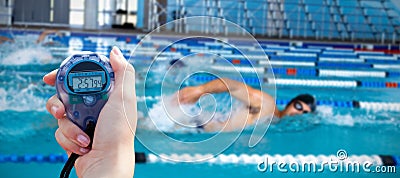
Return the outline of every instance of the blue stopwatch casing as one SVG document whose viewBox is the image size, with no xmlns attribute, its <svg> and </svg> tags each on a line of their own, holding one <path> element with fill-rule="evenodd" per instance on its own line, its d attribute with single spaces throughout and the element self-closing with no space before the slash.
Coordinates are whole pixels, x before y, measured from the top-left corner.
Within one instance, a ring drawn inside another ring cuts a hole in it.
<svg viewBox="0 0 400 178">
<path fill-rule="evenodd" d="M 66 58 L 61 64 L 56 76 L 56 88 L 58 97 L 65 106 L 66 116 L 70 120 L 84 131 L 86 131 L 87 127 L 90 122 L 96 124 L 100 112 L 107 101 L 110 94 L 114 86 L 114 73 L 107 57 L 91 52 L 81 52 L 83 53 L 73 55 Z"/>
</svg>

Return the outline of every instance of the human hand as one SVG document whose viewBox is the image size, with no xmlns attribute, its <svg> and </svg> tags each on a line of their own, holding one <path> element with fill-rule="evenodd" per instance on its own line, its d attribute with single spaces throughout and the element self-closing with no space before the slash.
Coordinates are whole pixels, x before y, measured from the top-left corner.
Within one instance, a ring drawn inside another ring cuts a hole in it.
<svg viewBox="0 0 400 178">
<path fill-rule="evenodd" d="M 91 149 L 86 148 L 90 142 L 89 136 L 82 131 L 79 127 L 72 123 L 69 119 L 65 118 L 65 109 L 62 103 L 55 95 L 50 98 L 46 105 L 47 110 L 57 119 L 59 127 L 55 134 L 56 139 L 60 146 L 67 151 L 69 156 L 72 152 L 81 155 L 75 162 L 75 167 L 78 177 L 133 177 L 134 169 L 134 133 L 136 129 L 137 114 L 136 105 L 135 78 L 135 72 L 133 67 L 127 62 L 118 48 L 114 47 L 110 55 L 110 62 L 115 74 L 115 84 L 107 102 L 100 113 L 95 130 Z M 55 84 L 57 70 L 45 75 L 43 80 L 46 84 L 53 85 Z"/>
<path fill-rule="evenodd" d="M 204 94 L 202 87 L 203 86 L 198 86 L 194 87 L 187 87 L 177 92 L 177 98 L 179 102 L 185 104 L 194 103 L 198 101 L 200 97 Z"/>
</svg>

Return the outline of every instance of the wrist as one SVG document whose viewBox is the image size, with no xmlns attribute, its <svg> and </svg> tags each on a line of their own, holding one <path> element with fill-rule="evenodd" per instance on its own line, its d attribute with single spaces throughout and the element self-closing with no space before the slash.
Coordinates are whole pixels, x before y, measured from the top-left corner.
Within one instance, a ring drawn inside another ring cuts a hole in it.
<svg viewBox="0 0 400 178">
<path fill-rule="evenodd" d="M 199 92 L 202 94 L 208 93 L 208 92 L 205 86 L 203 85 L 201 85 L 197 87 Z"/>
<path fill-rule="evenodd" d="M 78 177 L 88 178 L 114 177 L 129 178 L 133 177 L 134 171 L 135 162 L 135 157 L 133 145 L 129 146 L 120 144 L 122 145 L 116 145 L 111 149 L 107 151 L 100 151 L 104 154 L 96 161 L 92 162 L 92 164 L 84 170 L 82 176 Z M 91 151 L 97 151 L 96 149 Z"/>
<path fill-rule="evenodd" d="M 110 165 L 111 169 L 109 173 L 107 174 L 110 176 L 104 176 L 107 177 L 114 177 L 129 178 L 133 177 L 134 172 L 135 160 L 134 147 L 130 148 L 124 147 L 125 148 L 117 149 L 115 150 L 114 154 L 110 154 L 108 159 L 112 160 L 109 165 Z"/>
</svg>

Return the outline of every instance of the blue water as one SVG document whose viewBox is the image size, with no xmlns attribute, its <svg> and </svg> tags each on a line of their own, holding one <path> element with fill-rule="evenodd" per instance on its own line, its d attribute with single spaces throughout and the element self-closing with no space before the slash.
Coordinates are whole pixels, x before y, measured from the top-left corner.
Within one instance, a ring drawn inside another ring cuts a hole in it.
<svg viewBox="0 0 400 178">
<path fill-rule="evenodd" d="M 253 153 L 286 154 L 334 154 L 337 150 L 342 149 L 347 150 L 349 154 L 397 154 L 400 147 L 398 144 L 398 134 L 371 129 L 330 126 L 318 125 L 303 131 L 268 132 L 260 144 L 254 148 L 247 148 L 248 138 L 248 134 L 245 134 L 236 141 L 225 153 L 245 153 L 249 154 Z M 166 164 L 158 163 L 160 164 L 136 164 L 135 177 L 150 177 L 171 176 L 184 177 L 188 176 L 197 177 L 208 176 L 213 177 L 217 175 L 233 177 L 254 176 L 260 177 L 272 174 L 275 176 L 290 176 L 296 177 L 301 175 L 305 177 L 314 176 L 321 176 L 314 174 L 294 173 L 290 174 L 268 173 L 259 173 L 255 165 L 214 165 L 194 163 Z M 9 141 L 1 142 L 6 146 L 1 148 L 1 153 L 27 154 L 25 153 L 38 154 L 62 153 L 62 149 L 58 147 L 53 137 L 54 130 L 55 125 L 35 131 L 23 137 L 13 136 L 13 139 L 5 138 Z M 24 164 L 8 163 L 6 164 L 0 164 L 0 169 L 4 177 L 26 177 L 32 175 L 37 175 L 33 177 L 53 177 L 58 175 L 63 164 L 35 163 Z M 165 151 L 165 153 L 207 153 L 207 147 L 200 148 L 172 149 L 175 145 L 163 145 L 162 140 L 158 140 L 157 133 L 150 134 L 146 133 L 148 137 L 158 143 Z M 373 175 L 358 173 L 347 174 L 341 173 L 324 173 L 323 176 L 335 177 L 339 175 L 347 177 L 359 176 L 361 175 L 374 177 L 378 175 Z M 136 141 L 135 149 L 138 151 L 147 151 Z M 201 135 L 183 134 L 180 138 L 195 137 L 201 137 Z M 386 177 L 398 177 L 398 174 L 394 175 L 388 174 L 381 176 Z M 47 117 L 48 120 L 52 121 L 52 117 Z M 145 134 L 139 130 L 138 134 Z"/>
<path fill-rule="evenodd" d="M 360 109 L 336 108 L 329 106 L 318 107 L 317 113 L 289 118 L 270 126 L 267 133 L 255 147 L 251 148 L 247 145 L 251 134 L 251 128 L 244 131 L 223 153 L 228 154 L 299 154 L 328 155 L 335 154 L 340 149 L 345 149 L 349 155 L 373 154 L 394 155 L 400 155 L 400 125 L 399 112 L 391 111 L 372 111 Z M 29 40 L 12 44 L 0 44 L 2 50 L 0 64 L 0 137 L 1 145 L 0 154 L 41 154 L 45 155 L 63 153 L 54 138 L 54 133 L 57 127 L 57 122 L 45 109 L 45 103 L 49 97 L 55 93 L 55 88 L 45 85 L 41 80 L 44 74 L 58 67 L 60 62 L 68 55 L 68 51 L 64 50 L 38 46 L 28 41 L 35 39 L 26 34 L 21 34 Z M 398 177 L 399 173 L 395 174 L 339 173 L 324 172 L 320 173 L 260 173 L 255 165 L 226 165 L 202 163 L 156 163 L 152 164 L 136 164 L 135 177 L 189 177 L 265 177 L 269 176 L 280 177 L 313 177 L 320 176 L 335 177 L 339 176 L 350 177 Z M 304 93 L 312 93 L 320 100 L 343 100 L 348 101 L 355 100 L 385 102 L 400 102 L 398 95 L 399 89 L 371 89 L 367 88 L 347 89 L 312 87 L 287 87 L 277 86 L 277 99 L 289 99 L 297 94 Z M 141 124 L 137 131 L 137 137 L 142 140 L 135 140 L 135 151 L 150 153 L 149 149 L 140 142 L 145 141 L 147 145 L 157 146 L 156 151 L 167 154 L 177 153 L 206 154 L 218 146 L 214 143 L 205 143 L 196 147 L 183 147 L 179 144 L 168 142 L 161 133 L 147 128 Z M 64 164 L 36 163 L 0 163 L 0 172 L 3 177 L 56 177 Z M 212 137 L 212 133 L 184 132 L 180 130 L 166 130 L 167 135 L 182 141 L 203 140 Z M 139 119 L 140 124 L 145 122 L 147 114 L 144 104 L 148 102 L 150 106 L 158 104 L 157 100 L 139 100 L 138 107 L 142 115 Z M 146 96 L 157 96 L 161 93 L 156 89 L 159 84 L 155 81 L 153 87 L 146 88 Z M 234 138 L 238 132 L 220 134 L 219 142 Z M 142 75 L 140 66 L 136 65 L 137 77 Z M 8 60 L 9 56 L 22 56 L 17 60 Z M 51 60 L 39 56 L 51 54 Z M 141 87 L 143 82 L 138 80 L 137 87 Z M 35 51 L 30 57 L 25 53 Z M 71 36 L 77 40 L 84 37 Z M 138 90 L 138 96 L 145 95 Z M 390 81 L 399 81 L 399 79 L 390 79 Z M 70 44 L 69 49 L 74 48 Z M 4 50 L 6 47 L 11 51 Z"/>
</svg>

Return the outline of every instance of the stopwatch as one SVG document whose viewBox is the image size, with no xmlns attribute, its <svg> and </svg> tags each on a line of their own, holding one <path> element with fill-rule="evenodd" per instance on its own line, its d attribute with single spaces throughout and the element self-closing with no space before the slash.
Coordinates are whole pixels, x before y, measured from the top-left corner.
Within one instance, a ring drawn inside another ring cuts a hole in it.
<svg viewBox="0 0 400 178">
<path fill-rule="evenodd" d="M 96 125 L 100 112 L 107 101 L 109 96 L 113 89 L 114 83 L 114 73 L 108 58 L 105 56 L 90 52 L 83 52 L 81 53 L 72 55 L 66 58 L 61 64 L 56 77 L 56 87 L 57 95 L 65 107 L 66 117 L 79 127 L 81 129 L 86 132 L 89 124 Z M 93 137 L 93 134 L 88 136 Z"/>
</svg>

